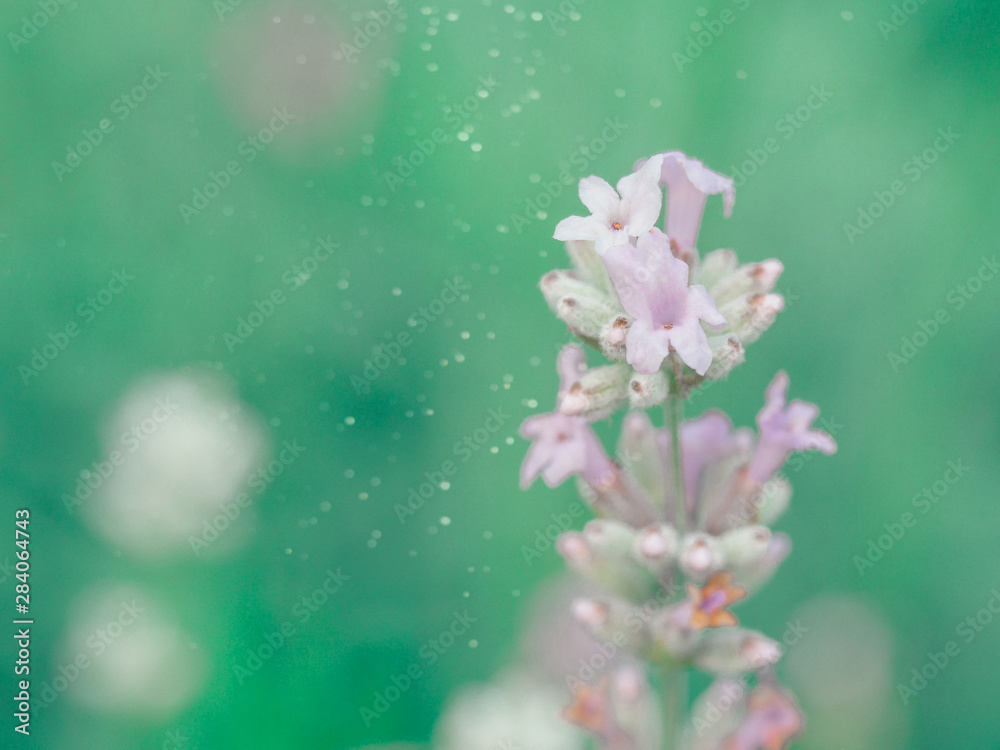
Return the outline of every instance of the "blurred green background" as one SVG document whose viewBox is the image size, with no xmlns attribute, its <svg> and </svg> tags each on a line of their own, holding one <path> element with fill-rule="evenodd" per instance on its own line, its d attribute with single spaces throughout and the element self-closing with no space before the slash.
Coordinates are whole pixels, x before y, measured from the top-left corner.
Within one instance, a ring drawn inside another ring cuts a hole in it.
<svg viewBox="0 0 1000 750">
<path fill-rule="evenodd" d="M 64 3 L 15 1 L 0 8 L 0 257 L 3 377 L 0 423 L 4 557 L 13 559 L 13 509 L 32 511 L 33 678 L 36 686 L 59 675 L 78 597 L 95 586 L 136 585 L 160 602 L 203 664 L 197 690 L 163 715 L 90 705 L 68 693 L 35 716 L 28 740 L 3 727 L 3 748 L 161 748 L 179 731 L 183 748 L 351 748 L 395 741 L 426 742 L 449 694 L 467 682 L 489 680 L 514 658 L 532 592 L 564 566 L 551 550 L 528 566 L 520 548 L 575 501 L 573 487 L 517 489 L 520 420 L 555 403 L 554 354 L 569 336 L 543 304 L 536 279 L 568 261 L 551 234 L 556 220 L 581 210 L 573 188 L 533 208 L 559 175 L 621 177 L 640 156 L 679 148 L 738 180 L 736 212 L 724 221 L 718 199 L 709 202 L 700 248 L 735 247 L 743 260 L 782 259 L 788 308 L 728 380 L 697 397 L 693 411 L 716 405 L 750 425 L 776 369 L 789 370 L 793 395 L 819 403 L 841 449 L 790 471 L 797 495 L 781 526 L 796 545 L 776 579 L 740 613 L 746 623 L 778 636 L 796 616 L 819 634 L 831 613 L 862 613 L 782 673 L 799 694 L 817 730 L 797 747 L 995 748 L 1000 627 L 988 625 L 968 644 L 955 630 L 987 604 L 998 584 L 998 281 L 988 280 L 958 308 L 954 294 L 996 251 L 1000 6 L 989 0 L 811 3 L 598 0 L 505 4 L 500 0 L 465 0 L 451 4 L 204 0 Z M 164 372 L 214 373 L 257 415 L 275 447 L 297 439 L 306 452 L 258 496 L 243 518 L 249 541 L 227 555 L 145 558 L 109 542 L 62 503 L 82 471 L 103 458 L 102 427 L 137 381 Z M 970 469 L 874 566 L 859 572 L 855 559 L 958 459 Z M 416 661 L 425 674 L 369 728 L 358 711 Z M 961 652 L 905 706 L 896 688 L 953 639 Z M 459 470 L 403 523 L 393 508 L 450 459 Z M 289 619 L 297 631 L 249 678 L 234 668 Z M 292 609 L 339 568 L 350 579 L 301 626 Z M 430 666 L 419 650 L 449 627 L 456 609 L 477 621 Z M 226 336 L 275 289 L 287 294 L 269 319 L 238 345 Z M 74 321 L 79 333 L 43 370 L 25 377 L 34 351 Z M 135 279 L 93 318 L 77 311 L 123 267 Z M 364 387 L 355 388 L 380 345 L 408 331 L 411 342 Z M 902 366 L 889 358 L 941 308 L 949 318 Z M 863 730 L 847 665 L 880 665 L 860 695 L 873 714 Z M 897 179 L 904 188 L 866 229 L 847 230 Z M 504 422 L 466 457 L 456 445 L 485 425 L 492 409 Z M 329 259 L 302 271 L 319 237 L 337 244 Z M 4 648 L 2 683 L 13 691 L 13 648 Z M 4 573 L 3 600 L 14 600 L 14 577 Z"/>
</svg>

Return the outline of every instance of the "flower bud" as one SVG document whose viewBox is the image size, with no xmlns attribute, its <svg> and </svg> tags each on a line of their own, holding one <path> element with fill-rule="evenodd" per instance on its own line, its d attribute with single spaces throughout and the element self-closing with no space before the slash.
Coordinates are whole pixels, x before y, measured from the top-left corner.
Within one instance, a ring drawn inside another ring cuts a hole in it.
<svg viewBox="0 0 1000 750">
<path fill-rule="evenodd" d="M 634 543 L 636 536 L 636 531 L 624 523 L 607 519 L 597 519 L 589 521 L 584 527 L 583 535 L 592 549 L 600 555 L 624 558 L 628 555 Z"/>
<path fill-rule="evenodd" d="M 556 542 L 556 549 L 572 569 L 595 584 L 616 594 L 624 599 L 641 600 L 649 595 L 656 585 L 655 579 L 630 556 L 636 534 L 635 530 L 617 521 L 600 519 L 590 521 L 581 533 L 573 531 L 561 533 Z"/>
<path fill-rule="evenodd" d="M 569 531 L 561 534 L 557 537 L 555 545 L 557 551 L 571 568 L 581 571 L 592 562 L 594 555 L 593 551 L 582 534 L 574 531 Z"/>
<path fill-rule="evenodd" d="M 625 417 L 618 446 L 618 455 L 625 468 L 652 503 L 662 505 L 664 501 L 666 477 L 663 468 L 663 461 L 658 444 L 657 433 L 645 411 L 630 411 Z"/>
<path fill-rule="evenodd" d="M 684 600 L 678 604 L 658 611 L 650 620 L 650 631 L 655 645 L 651 652 L 652 660 L 660 659 L 667 662 L 674 662 L 688 659 L 696 650 L 702 638 L 702 632 L 692 627 L 690 623 L 692 608 L 690 601 Z"/>
<path fill-rule="evenodd" d="M 577 295 L 568 295 L 561 298 L 555 306 L 555 313 L 571 330 L 575 334 L 596 346 L 605 325 L 619 311 L 607 302 L 605 298 L 592 297 Z"/>
<path fill-rule="evenodd" d="M 627 380 L 629 368 L 623 365 L 610 365 L 590 369 L 585 372 L 575 384 L 571 386 L 561 400 L 559 408 L 562 413 L 571 416 L 578 416 L 610 413 L 626 402 L 627 396 Z"/>
<path fill-rule="evenodd" d="M 709 337 L 709 343 L 713 351 L 713 360 L 705 375 L 705 379 L 716 380 L 723 379 L 734 369 L 745 361 L 745 350 L 736 335 L 728 334 L 724 336 L 715 336 Z"/>
<path fill-rule="evenodd" d="M 679 536 L 675 528 L 668 524 L 656 524 L 648 527 L 639 533 L 636 538 L 634 548 L 635 553 L 644 559 L 652 560 L 676 557 L 679 547 Z"/>
<path fill-rule="evenodd" d="M 641 527 L 651 522 L 657 515 L 646 494 L 615 464 L 614 471 L 607 481 L 592 484 L 578 477 L 576 483 L 576 490 L 597 515 L 621 520 L 635 528 Z"/>
<path fill-rule="evenodd" d="M 696 699 L 691 711 L 691 719 L 694 726 L 698 728 L 691 738 L 690 750 L 718 750 L 732 733 L 737 730 L 746 710 L 748 687 L 746 680 L 723 676 L 715 679 Z"/>
<path fill-rule="evenodd" d="M 761 486 L 760 493 L 758 500 L 757 517 L 760 523 L 768 525 L 773 524 L 786 510 L 790 502 L 792 491 L 791 483 L 784 477 L 780 475 L 774 475 Z"/>
<path fill-rule="evenodd" d="M 586 598 L 575 599 L 572 605 L 573 618 L 600 642 L 611 642 L 632 651 L 638 651 L 651 641 L 648 628 L 643 625 L 637 629 L 635 618 L 631 616 L 632 608 L 621 600 L 608 600 L 602 601 Z"/>
<path fill-rule="evenodd" d="M 565 247 L 574 267 L 582 279 L 603 290 L 611 290 L 611 283 L 602 259 L 596 252 L 594 248 L 594 242 L 581 240 L 570 240 L 565 243 Z"/>
<path fill-rule="evenodd" d="M 738 266 L 738 256 L 732 249 L 719 249 L 709 253 L 701 260 L 692 276 L 691 283 L 703 284 L 712 294 L 718 305 L 718 299 L 714 297 L 713 288 L 726 277 L 734 272 Z"/>
<path fill-rule="evenodd" d="M 749 294 L 765 294 L 772 291 L 784 269 L 782 264 L 777 259 L 771 259 L 758 263 L 753 263 L 741 266 L 721 279 L 711 289 L 711 294 L 717 305 L 721 306 L 736 299 L 741 296 Z"/>
<path fill-rule="evenodd" d="M 599 288 L 581 278 L 576 272 L 564 270 L 554 270 L 544 275 L 538 284 L 550 308 L 555 312 L 559 302 L 563 297 L 570 296 L 579 297 L 588 299 L 606 297 Z"/>
<path fill-rule="evenodd" d="M 593 599 L 580 598 L 573 601 L 571 609 L 574 619 L 580 624 L 590 631 L 595 631 L 604 628 L 610 620 L 610 606 Z"/>
<path fill-rule="evenodd" d="M 611 676 L 612 692 L 618 724 L 632 741 L 635 748 L 651 748 L 660 746 L 660 730 L 656 694 L 651 688 L 642 668 L 635 664 L 626 664 L 617 668 Z"/>
<path fill-rule="evenodd" d="M 778 313 L 784 309 L 784 298 L 778 294 L 762 294 L 752 293 L 740 297 L 721 307 L 720 311 L 729 323 L 729 330 L 736 335 L 740 342 L 745 346 L 757 340 L 773 323 Z"/>
<path fill-rule="evenodd" d="M 780 645 L 775 641 L 757 632 L 738 628 L 724 628 L 706 632 L 693 659 L 693 663 L 702 670 L 719 674 L 733 674 L 761 670 L 774 664 L 781 659 L 782 651 Z"/>
<path fill-rule="evenodd" d="M 634 559 L 657 575 L 661 575 L 672 568 L 677 557 L 680 541 L 677 531 L 668 524 L 653 524 L 640 531 L 635 538 L 632 550 L 632 555 Z"/>
<path fill-rule="evenodd" d="M 739 569 L 739 578 L 742 585 L 750 592 L 758 590 L 771 578 L 778 567 L 791 552 L 791 541 L 785 533 L 774 533 L 764 556 L 756 562 Z"/>
<path fill-rule="evenodd" d="M 648 374 L 633 372 L 628 385 L 628 397 L 631 407 L 638 409 L 644 409 L 661 404 L 666 400 L 669 394 L 669 384 L 666 374 L 661 370 Z"/>
<path fill-rule="evenodd" d="M 749 565 L 757 562 L 765 556 L 769 547 L 772 535 L 770 529 L 761 525 L 755 525 L 735 529 L 726 533 L 718 539 L 724 552 L 728 565 L 735 566 Z"/>
<path fill-rule="evenodd" d="M 626 315 L 618 315 L 605 324 L 601 332 L 599 341 L 602 352 L 609 359 L 613 361 L 625 361 L 627 353 L 625 343 L 630 320 Z"/>
<path fill-rule="evenodd" d="M 686 575 L 692 579 L 703 580 L 712 573 L 726 566 L 726 559 L 724 551 L 716 538 L 702 533 L 693 533 L 685 536 L 681 542 L 679 556 L 680 563 Z"/>
</svg>

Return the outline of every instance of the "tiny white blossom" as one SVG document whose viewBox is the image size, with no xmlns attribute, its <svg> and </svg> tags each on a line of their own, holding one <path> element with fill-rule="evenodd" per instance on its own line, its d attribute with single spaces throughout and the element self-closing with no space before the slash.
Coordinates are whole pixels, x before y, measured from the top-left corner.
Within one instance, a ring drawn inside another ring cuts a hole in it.
<svg viewBox="0 0 1000 750">
<path fill-rule="evenodd" d="M 583 179 L 579 183 L 579 194 L 581 201 L 592 212 L 588 217 L 572 216 L 563 220 L 556 226 L 554 238 L 563 241 L 580 240 L 594 241 L 596 253 L 602 256 L 610 248 L 629 244 L 631 238 L 640 237 L 654 227 L 659 217 L 663 203 L 663 194 L 659 184 L 663 155 L 652 156 L 639 170 L 619 180 L 617 190 L 604 180 L 594 175 Z"/>
</svg>

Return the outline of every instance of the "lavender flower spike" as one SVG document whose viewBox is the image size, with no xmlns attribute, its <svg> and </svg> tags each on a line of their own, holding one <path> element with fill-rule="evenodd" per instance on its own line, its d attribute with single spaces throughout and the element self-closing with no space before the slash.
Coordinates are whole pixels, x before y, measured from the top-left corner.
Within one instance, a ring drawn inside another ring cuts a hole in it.
<svg viewBox="0 0 1000 750">
<path fill-rule="evenodd" d="M 816 405 L 796 399 L 786 405 L 789 377 L 784 371 L 779 371 L 765 392 L 765 406 L 757 415 L 759 437 L 755 452 L 748 468 L 748 477 L 754 482 L 763 483 L 783 466 L 792 451 L 818 450 L 828 455 L 835 453 L 837 448 L 835 441 L 830 435 L 820 430 L 812 429 L 812 424 L 819 415 L 819 410 Z"/>
<path fill-rule="evenodd" d="M 590 426 L 591 419 L 581 416 L 572 416 L 561 413 L 558 409 L 566 395 L 586 368 L 585 352 L 579 345 L 571 344 L 562 348 L 557 359 L 557 369 L 561 378 L 556 412 L 530 417 L 523 422 L 520 429 L 521 436 L 532 441 L 521 468 L 520 485 L 524 489 L 530 486 L 539 475 L 549 487 L 558 486 L 571 475 L 579 474 L 593 486 L 607 481 L 612 477 L 614 468 L 599 439 Z"/>
<path fill-rule="evenodd" d="M 703 285 L 688 286 L 689 266 L 672 254 L 667 236 L 657 228 L 641 236 L 636 246 L 627 245 L 614 248 L 604 256 L 606 266 L 625 310 L 635 318 L 628 331 L 626 339 L 627 362 L 638 372 L 647 374 L 659 371 L 664 359 L 675 350 L 682 361 L 702 376 L 712 363 L 713 354 L 701 321 L 719 329 L 728 324 Z"/>
<path fill-rule="evenodd" d="M 662 192 L 658 184 L 662 157 L 656 156 L 650 158 L 644 167 L 621 179 L 617 185 L 617 191 L 603 179 L 593 176 L 582 179 L 579 184 L 579 198 L 592 213 L 587 217 L 571 216 L 559 222 L 555 229 L 554 238 L 561 241 L 582 240 L 594 241 L 596 253 L 603 256 L 610 248 L 630 244 L 631 238 L 638 237 L 649 231 L 655 224 L 660 214 L 663 200 Z"/>
<path fill-rule="evenodd" d="M 725 217 L 731 216 L 735 198 L 734 183 L 732 179 L 708 169 L 701 161 L 687 156 L 679 151 L 661 153 L 662 161 L 660 184 L 667 187 L 666 233 L 677 246 L 683 259 L 695 249 L 707 196 L 722 193 Z M 645 165 L 641 161 L 636 167 Z"/>
<path fill-rule="evenodd" d="M 540 284 L 547 303 L 580 340 L 601 352 L 610 363 L 588 369 L 580 346 L 564 346 L 558 359 L 561 384 L 555 413 L 533 416 L 522 423 L 521 434 L 532 441 L 521 470 L 522 487 L 541 475 L 551 487 L 578 473 L 578 490 L 598 516 L 580 531 L 563 531 L 555 546 L 573 570 L 599 590 L 574 603 L 573 615 L 599 643 L 613 641 L 637 661 L 631 672 L 597 675 L 597 685 L 574 682 L 574 698 L 564 716 L 595 735 L 599 750 L 783 750 L 801 730 L 804 718 L 793 698 L 775 683 L 772 671 L 783 653 L 778 643 L 757 632 L 740 628 L 727 606 L 761 588 L 791 551 L 789 536 L 769 527 L 788 506 L 792 484 L 777 472 L 793 450 L 836 451 L 833 437 L 813 427 L 819 409 L 802 401 L 787 402 L 788 376 L 780 371 L 768 388 L 756 430 L 735 429 L 727 415 L 713 410 L 684 422 L 684 403 L 707 376 L 717 380 L 745 358 L 744 346 L 760 337 L 784 302 L 773 290 L 783 265 L 775 259 L 741 266 L 733 250 L 718 250 L 700 259 L 695 245 L 708 195 L 721 194 L 727 217 L 733 207 L 734 182 L 675 150 L 644 160 L 614 188 L 594 176 L 581 181 L 579 194 L 593 215 L 566 219 L 556 227 L 555 238 L 567 240 L 576 271 L 550 272 Z M 609 459 L 590 425 L 627 404 L 634 410 L 624 420 L 617 461 Z M 689 712 L 688 672 L 692 668 L 733 677 L 717 681 Z M 665 427 L 657 431 L 642 409 L 663 405 Z M 662 187 L 667 187 L 665 231 L 653 227 L 663 207 Z M 659 688 L 662 710 L 651 700 L 652 684 Z M 639 607 L 644 613 L 637 630 L 631 620 Z M 724 698 L 729 709 L 715 707 Z"/>
</svg>

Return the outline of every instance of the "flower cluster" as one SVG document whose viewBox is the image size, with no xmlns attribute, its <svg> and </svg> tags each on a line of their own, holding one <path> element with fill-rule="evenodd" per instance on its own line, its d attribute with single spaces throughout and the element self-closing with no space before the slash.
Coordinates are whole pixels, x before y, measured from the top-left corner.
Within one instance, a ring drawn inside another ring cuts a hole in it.
<svg viewBox="0 0 1000 750">
<path fill-rule="evenodd" d="M 701 258 L 695 245 L 708 196 L 721 193 L 727 217 L 734 203 L 734 182 L 677 151 L 642 160 L 615 188 L 597 176 L 580 181 L 580 199 L 592 214 L 567 218 L 557 225 L 554 238 L 565 241 L 574 268 L 549 272 L 539 283 L 549 306 L 579 340 L 603 354 L 611 363 L 589 368 L 583 346 L 565 345 L 557 359 L 560 383 L 555 412 L 528 418 L 521 434 L 532 442 L 521 471 L 521 485 L 528 488 L 539 475 L 552 488 L 572 476 L 597 517 L 581 531 L 567 531 L 558 539 L 557 548 L 570 567 L 605 593 L 573 602 L 573 616 L 597 638 L 625 646 L 650 668 L 606 675 L 594 685 L 578 684 L 564 716 L 593 734 L 605 749 L 638 750 L 657 746 L 695 750 L 780 750 L 801 730 L 804 720 L 793 698 L 776 683 L 772 668 L 782 655 L 779 643 L 741 626 L 730 608 L 764 585 L 791 550 L 788 536 L 769 529 L 788 506 L 792 488 L 780 471 L 793 451 L 817 450 L 831 455 L 837 448 L 831 436 L 812 427 L 819 411 L 813 404 L 788 399 L 789 377 L 780 371 L 767 388 L 755 430 L 735 427 L 724 413 L 712 410 L 684 422 L 683 401 L 704 381 L 722 378 L 745 359 L 745 348 L 769 327 L 785 304 L 773 290 L 784 267 L 775 259 L 740 265 L 733 250 L 716 250 Z M 616 457 L 609 457 L 591 424 L 627 406 Z M 686 696 L 687 670 L 692 666 L 717 676 L 689 713 Z M 729 695 L 724 714 L 707 720 L 699 707 L 719 695 Z M 663 404 L 666 426 L 657 429 L 644 409 Z M 657 686 L 664 696 L 662 712 L 648 698 Z M 666 188 L 666 215 L 662 230 L 657 227 Z"/>
</svg>

